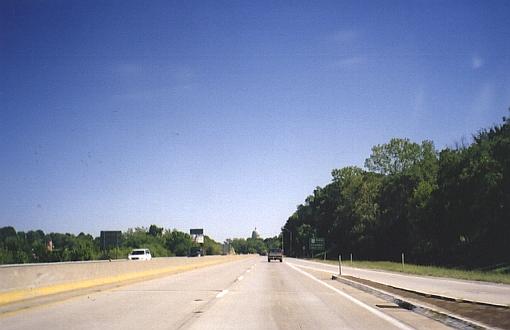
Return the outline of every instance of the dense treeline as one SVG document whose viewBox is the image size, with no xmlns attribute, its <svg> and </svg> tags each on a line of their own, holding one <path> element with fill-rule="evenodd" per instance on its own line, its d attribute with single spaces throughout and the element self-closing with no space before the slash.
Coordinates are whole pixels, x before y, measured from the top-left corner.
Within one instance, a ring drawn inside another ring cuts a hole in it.
<svg viewBox="0 0 510 330">
<path fill-rule="evenodd" d="M 177 230 L 167 230 L 152 224 L 148 229 L 144 227 L 129 229 L 123 233 L 118 248 L 102 251 L 99 237 L 94 237 L 88 234 L 81 233 L 77 236 L 73 234 L 52 233 L 46 234 L 41 230 L 23 232 L 17 231 L 11 226 L 0 228 L 0 264 L 39 262 L 72 261 L 117 258 L 126 258 L 128 253 L 134 248 L 149 248 L 153 256 L 157 257 L 174 256 L 186 256 L 190 249 L 196 245 L 188 234 Z M 206 255 L 222 254 L 222 245 L 206 236 L 202 247 Z"/>
<path fill-rule="evenodd" d="M 309 256 L 309 237 L 325 237 L 328 254 L 335 257 L 340 253 L 346 257 L 352 252 L 358 259 L 381 260 L 398 260 L 403 251 L 406 255 L 406 259 L 415 263 L 470 267 L 481 267 L 510 261 L 510 161 L 510 119 L 503 117 L 503 123 L 479 132 L 469 146 L 463 145 L 436 151 L 432 142 L 414 143 L 407 139 L 392 139 L 386 144 L 374 146 L 371 155 L 365 162 L 365 169 L 349 167 L 332 170 L 332 182 L 322 188 L 317 187 L 288 219 L 284 227 L 284 244 L 286 253 L 301 256 Z"/>
<path fill-rule="evenodd" d="M 261 254 L 265 254 L 269 249 L 274 248 L 281 248 L 281 237 L 275 236 L 274 237 L 264 238 L 266 239 L 258 238 L 246 238 L 248 239 L 241 238 L 227 239 L 226 242 L 228 244 L 233 248 L 236 253 L 241 254 L 254 254 L 256 253 Z"/>
</svg>

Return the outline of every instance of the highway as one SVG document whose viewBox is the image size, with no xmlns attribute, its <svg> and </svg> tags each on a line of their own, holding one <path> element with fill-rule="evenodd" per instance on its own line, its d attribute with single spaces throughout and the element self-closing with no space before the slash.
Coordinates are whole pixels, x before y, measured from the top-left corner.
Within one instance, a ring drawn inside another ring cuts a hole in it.
<svg viewBox="0 0 510 330">
<path fill-rule="evenodd" d="M 35 306 L 19 311 L 0 315 L 1 329 L 205 329 L 439 329 L 447 328 L 438 322 L 394 306 L 377 298 L 332 280 L 329 274 L 298 266 L 298 261 L 286 258 L 283 263 L 275 262 L 268 263 L 265 257 L 254 257 L 208 267 L 63 300 Z"/>
<path fill-rule="evenodd" d="M 361 278 L 388 285 L 410 290 L 443 296 L 500 305 L 510 305 L 510 285 L 475 281 L 471 281 L 437 277 L 409 275 L 385 271 L 354 268 L 346 266 L 350 262 L 345 262 L 342 268 L 342 275 L 347 275 Z M 293 259 L 293 262 L 299 265 L 319 269 L 331 273 L 338 273 L 338 266 L 297 259 Z"/>
</svg>

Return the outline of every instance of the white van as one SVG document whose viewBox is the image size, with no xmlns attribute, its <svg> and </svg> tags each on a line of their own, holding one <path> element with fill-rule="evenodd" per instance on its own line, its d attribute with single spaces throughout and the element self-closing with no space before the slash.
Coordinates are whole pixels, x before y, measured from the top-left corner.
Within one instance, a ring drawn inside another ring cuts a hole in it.
<svg viewBox="0 0 510 330">
<path fill-rule="evenodd" d="M 133 249 L 129 255 L 128 254 L 128 259 L 131 260 L 151 260 L 152 258 L 151 254 L 149 249 Z"/>
</svg>

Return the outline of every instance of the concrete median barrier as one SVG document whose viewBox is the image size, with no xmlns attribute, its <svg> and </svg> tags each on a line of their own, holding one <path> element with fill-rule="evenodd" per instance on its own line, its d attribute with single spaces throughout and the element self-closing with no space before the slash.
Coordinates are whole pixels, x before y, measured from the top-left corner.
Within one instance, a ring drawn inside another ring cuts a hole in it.
<svg viewBox="0 0 510 330">
<path fill-rule="evenodd" d="M 194 258 L 179 257 L 171 258 L 155 258 L 149 261 L 130 261 L 126 260 L 104 261 L 76 262 L 21 265 L 10 265 L 0 267 L 0 306 L 6 305 L 36 298 L 62 293 L 111 285 L 118 285 L 177 273 L 228 262 L 242 259 L 245 256 L 206 256 L 208 257 Z"/>
</svg>

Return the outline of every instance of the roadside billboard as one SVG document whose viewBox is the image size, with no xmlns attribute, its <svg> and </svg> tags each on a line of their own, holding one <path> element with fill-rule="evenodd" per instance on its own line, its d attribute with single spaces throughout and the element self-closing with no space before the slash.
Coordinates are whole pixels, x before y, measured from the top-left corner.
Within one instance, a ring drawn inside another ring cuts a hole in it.
<svg viewBox="0 0 510 330">
<path fill-rule="evenodd" d="M 118 248 L 121 242 L 121 231 L 101 231 L 100 234 L 100 242 L 101 250 L 106 251 L 104 250 L 108 250 L 112 248 Z"/>
<path fill-rule="evenodd" d="M 190 235 L 193 241 L 193 242 L 201 244 L 205 243 L 204 242 L 204 240 L 203 229 L 190 229 Z"/>
</svg>

